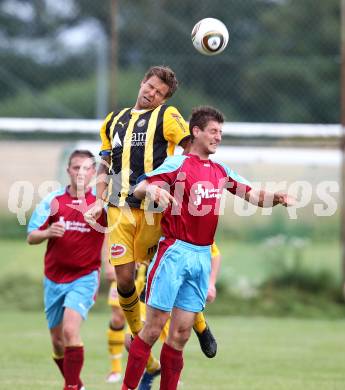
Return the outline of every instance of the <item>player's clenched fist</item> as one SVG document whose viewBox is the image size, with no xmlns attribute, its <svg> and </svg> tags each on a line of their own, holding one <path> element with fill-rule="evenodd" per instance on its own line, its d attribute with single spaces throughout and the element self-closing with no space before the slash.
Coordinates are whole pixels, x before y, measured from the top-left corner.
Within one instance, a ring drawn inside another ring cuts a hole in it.
<svg viewBox="0 0 345 390">
<path fill-rule="evenodd" d="M 101 215 L 104 207 L 103 202 L 102 200 L 97 200 L 93 206 L 87 211 L 84 213 L 84 217 L 85 221 L 91 225 L 95 225 L 97 220 Z"/>
<path fill-rule="evenodd" d="M 208 293 L 207 292 L 207 297 L 206 301 L 210 303 L 214 302 L 215 298 L 216 298 L 217 292 L 216 288 L 214 284 L 209 284 Z"/>
<path fill-rule="evenodd" d="M 55 222 L 54 224 L 53 222 L 47 230 L 47 237 L 50 238 L 58 238 L 63 236 L 65 231 L 65 225 L 60 222 Z"/>
<path fill-rule="evenodd" d="M 173 204 L 177 206 L 177 202 L 173 196 L 167 191 L 153 184 L 148 186 L 146 191 L 149 197 L 161 207 L 164 209 L 170 204 Z"/>
<path fill-rule="evenodd" d="M 282 205 L 282 206 L 289 207 L 295 206 L 297 201 L 295 197 L 292 196 L 285 193 L 277 192 L 275 194 L 278 199 L 278 203 Z"/>
</svg>

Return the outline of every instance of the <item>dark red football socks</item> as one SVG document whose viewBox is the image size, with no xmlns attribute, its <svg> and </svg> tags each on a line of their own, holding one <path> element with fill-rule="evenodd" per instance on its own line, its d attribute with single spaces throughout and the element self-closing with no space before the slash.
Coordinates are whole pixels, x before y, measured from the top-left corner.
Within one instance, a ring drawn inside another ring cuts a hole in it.
<svg viewBox="0 0 345 390">
<path fill-rule="evenodd" d="M 136 336 L 130 346 L 127 364 L 124 380 L 124 384 L 123 389 L 136 389 L 145 369 L 146 364 L 150 354 L 151 346 L 145 342 L 138 336 Z"/>
<path fill-rule="evenodd" d="M 179 351 L 164 343 L 162 348 L 160 357 L 161 369 L 161 379 L 160 390 L 175 390 L 177 387 L 181 372 L 183 368 L 183 352 Z"/>
<path fill-rule="evenodd" d="M 64 360 L 63 365 L 63 371 L 65 379 L 65 387 L 77 385 L 79 389 L 81 383 L 79 379 L 84 360 L 84 346 L 70 346 L 65 348 Z"/>
</svg>

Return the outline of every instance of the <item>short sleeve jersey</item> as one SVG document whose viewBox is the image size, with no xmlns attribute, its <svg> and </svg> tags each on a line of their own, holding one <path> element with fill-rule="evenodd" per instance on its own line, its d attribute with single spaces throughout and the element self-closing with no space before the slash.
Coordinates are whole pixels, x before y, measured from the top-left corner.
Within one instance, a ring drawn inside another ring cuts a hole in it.
<svg viewBox="0 0 345 390">
<path fill-rule="evenodd" d="M 47 278 L 57 283 L 68 283 L 95 270 L 99 270 L 101 265 L 101 251 L 104 239 L 104 233 L 97 231 L 93 228 L 84 220 L 83 213 L 87 206 L 95 202 L 95 196 L 90 190 L 85 194 L 85 198 L 81 199 L 70 196 L 67 187 L 49 194 L 36 208 L 30 220 L 28 227 L 28 233 L 38 229 L 43 230 L 49 227 L 53 222 L 60 222 L 64 224 L 65 228 L 65 234 L 60 238 L 52 238 L 48 240 L 45 256 L 44 273 Z M 104 212 L 97 222 L 102 226 L 106 226 L 106 216 Z"/>
<path fill-rule="evenodd" d="M 150 173 L 146 174 L 139 178 L 138 182 L 146 178 L 149 183 L 154 183 L 168 190 L 176 199 L 178 206 L 170 206 L 164 211 L 161 223 L 164 237 L 178 239 L 197 245 L 209 245 L 213 243 L 219 215 L 222 194 L 224 189 L 236 195 L 242 196 L 251 190 L 251 184 L 224 164 L 209 160 L 202 160 L 197 155 L 187 154 L 189 155 L 168 157 L 160 167 Z"/>
<path fill-rule="evenodd" d="M 143 204 L 133 196 L 133 189 L 139 176 L 151 171 L 161 165 L 166 157 L 174 154 L 175 147 L 190 136 L 188 125 L 175 107 L 162 105 L 152 110 L 136 110 L 129 108 L 124 109 L 118 112 L 113 112 L 108 115 L 103 124 L 100 133 L 102 143 L 100 155 L 111 155 L 110 179 L 108 199 L 110 205 L 123 206 L 127 203 L 131 207 L 142 208 Z"/>
</svg>

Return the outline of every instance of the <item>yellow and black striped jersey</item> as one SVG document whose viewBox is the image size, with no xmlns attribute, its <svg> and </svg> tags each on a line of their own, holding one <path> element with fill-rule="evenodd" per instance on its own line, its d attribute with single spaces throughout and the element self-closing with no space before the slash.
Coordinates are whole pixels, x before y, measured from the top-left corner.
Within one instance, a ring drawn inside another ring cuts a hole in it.
<svg viewBox="0 0 345 390">
<path fill-rule="evenodd" d="M 166 157 L 174 154 L 175 146 L 179 144 L 190 135 L 188 125 L 175 107 L 162 105 L 152 110 L 135 110 L 129 107 L 117 112 L 111 112 L 104 121 L 100 133 L 102 143 L 100 155 L 111 155 L 110 178 L 108 196 L 109 205 L 122 206 L 127 204 L 131 207 L 140 208 L 143 202 L 133 197 L 133 191 L 137 178 L 144 173 L 149 172 L 161 165 Z"/>
</svg>

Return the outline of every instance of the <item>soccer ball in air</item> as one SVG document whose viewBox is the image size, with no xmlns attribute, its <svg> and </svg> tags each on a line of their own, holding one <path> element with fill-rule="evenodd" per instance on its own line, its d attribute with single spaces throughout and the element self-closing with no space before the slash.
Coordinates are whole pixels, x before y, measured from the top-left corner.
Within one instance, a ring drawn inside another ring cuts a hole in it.
<svg viewBox="0 0 345 390">
<path fill-rule="evenodd" d="M 219 54 L 226 48 L 229 38 L 229 34 L 226 26 L 220 20 L 213 18 L 205 18 L 196 23 L 192 31 L 191 36 L 194 47 L 202 54 L 211 56 Z"/>
</svg>

